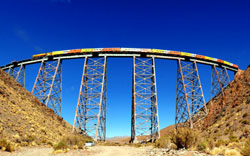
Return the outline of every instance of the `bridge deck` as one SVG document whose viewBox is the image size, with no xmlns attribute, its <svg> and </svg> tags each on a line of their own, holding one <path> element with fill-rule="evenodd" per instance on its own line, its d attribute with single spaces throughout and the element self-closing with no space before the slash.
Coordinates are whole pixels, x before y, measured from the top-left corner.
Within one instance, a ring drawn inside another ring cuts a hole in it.
<svg viewBox="0 0 250 156">
<path fill-rule="evenodd" d="M 238 66 L 232 63 L 219 59 L 201 55 L 184 52 L 174 51 L 169 50 L 153 49 L 130 48 L 129 48 L 94 48 L 90 49 L 78 49 L 68 50 L 56 51 L 45 53 L 35 55 L 30 59 L 28 59 L 20 61 L 15 61 L 11 63 L 1 67 L 0 68 L 5 69 L 7 69 L 11 67 L 25 65 L 38 63 L 44 60 L 44 61 L 55 60 L 60 58 L 61 60 L 66 59 L 70 59 L 83 58 L 87 56 L 90 57 L 106 56 L 109 57 L 131 57 L 135 56 L 140 57 L 152 57 L 164 59 L 173 59 L 177 60 L 179 59 L 189 61 L 195 61 L 202 64 L 213 65 L 225 67 L 230 70 L 232 71 L 236 71 L 238 70 Z"/>
</svg>

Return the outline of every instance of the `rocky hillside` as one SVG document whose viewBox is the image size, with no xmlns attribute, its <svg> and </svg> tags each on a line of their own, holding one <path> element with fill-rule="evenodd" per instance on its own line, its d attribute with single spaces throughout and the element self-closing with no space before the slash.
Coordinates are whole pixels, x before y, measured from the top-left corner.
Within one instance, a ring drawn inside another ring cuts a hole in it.
<svg viewBox="0 0 250 156">
<path fill-rule="evenodd" d="M 11 77 L 7 73 L 0 69 L 0 139 L 5 139 L 19 145 L 24 145 L 48 144 L 52 144 L 59 141 L 64 135 L 69 135 L 72 131 L 72 126 L 66 122 L 66 121 L 54 114 L 53 110 L 48 108 L 29 92 L 25 89 Z"/>
<path fill-rule="evenodd" d="M 249 137 L 250 137 L 250 66 L 244 71 L 239 70 L 234 79 L 224 91 L 225 96 L 220 95 L 211 101 L 210 101 L 208 105 L 209 113 L 206 119 L 201 122 L 201 123 L 197 125 L 198 128 L 203 130 L 203 135 L 206 136 L 213 137 L 213 140 L 222 142 L 226 143 L 231 142 L 239 142 L 243 141 Z"/>
</svg>

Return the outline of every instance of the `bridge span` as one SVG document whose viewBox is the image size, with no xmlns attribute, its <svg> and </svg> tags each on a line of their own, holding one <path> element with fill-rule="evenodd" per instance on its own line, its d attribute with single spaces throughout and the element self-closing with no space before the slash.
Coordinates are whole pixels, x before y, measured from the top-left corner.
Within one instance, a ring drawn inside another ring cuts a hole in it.
<svg viewBox="0 0 250 156">
<path fill-rule="evenodd" d="M 219 59 L 201 55 L 184 52 L 156 49 L 128 48 L 94 48 L 90 49 L 79 49 L 56 51 L 34 55 L 31 59 L 19 61 L 15 61 L 0 67 L 7 72 L 18 81 L 21 85 L 25 87 L 25 66 L 40 63 L 40 67 L 33 87 L 32 92 L 37 98 L 47 106 L 54 110 L 55 113 L 61 116 L 62 106 L 62 61 L 66 59 L 71 59 L 84 58 L 84 63 L 82 77 L 75 116 L 73 130 L 85 133 L 97 140 L 106 141 L 106 125 L 107 67 L 107 57 L 129 57 L 133 59 L 132 113 L 131 122 L 131 142 L 137 142 L 137 136 L 146 135 L 150 141 L 154 141 L 160 137 L 156 81 L 155 66 L 155 59 L 167 59 L 176 60 L 177 64 L 176 104 L 176 111 L 175 122 L 176 128 L 183 126 L 188 126 L 192 128 L 198 121 L 207 116 L 209 110 L 207 110 L 199 75 L 198 71 L 197 64 L 205 64 L 211 67 L 211 98 L 221 93 L 224 97 L 223 91 L 230 81 L 228 71 L 237 72 L 238 66 L 229 62 Z"/>
</svg>

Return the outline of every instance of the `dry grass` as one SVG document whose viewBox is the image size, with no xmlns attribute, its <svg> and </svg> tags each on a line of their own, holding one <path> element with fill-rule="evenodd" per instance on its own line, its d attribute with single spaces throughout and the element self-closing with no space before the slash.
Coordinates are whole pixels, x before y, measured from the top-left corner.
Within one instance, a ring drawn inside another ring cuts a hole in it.
<svg viewBox="0 0 250 156">
<path fill-rule="evenodd" d="M 161 138 L 156 141 L 155 146 L 155 147 L 162 148 L 169 148 L 171 144 L 171 139 L 167 136 L 162 136 Z"/>
<path fill-rule="evenodd" d="M 227 156 L 240 156 L 240 152 L 235 149 L 226 149 L 224 154 Z"/>
<path fill-rule="evenodd" d="M 72 133 L 72 126 L 65 121 L 61 118 L 54 114 L 53 110 L 50 109 L 43 104 L 34 96 L 24 88 L 6 73 L 0 69 L 0 125 L 0 130 L 1 138 L 5 138 L 14 144 L 17 144 L 21 146 L 34 146 L 43 144 L 47 144 L 51 145 L 55 143 L 60 141 L 64 135 L 68 135 Z"/>
<path fill-rule="evenodd" d="M 84 136 L 77 134 L 72 134 L 67 136 L 66 136 L 61 139 L 58 143 L 54 144 L 53 149 L 56 150 L 65 150 L 69 148 L 74 149 L 82 149 L 87 141 L 91 141 L 93 140 L 89 137 Z"/>
<path fill-rule="evenodd" d="M 250 156 L 250 139 L 249 137 L 245 144 L 242 148 L 241 150 L 241 154 L 244 156 Z"/>
<path fill-rule="evenodd" d="M 239 151 L 235 149 L 230 149 L 224 146 L 220 146 L 222 147 L 215 147 L 214 149 L 209 152 L 209 154 L 215 155 L 219 155 L 232 156 L 240 156 L 241 155 Z"/>
</svg>

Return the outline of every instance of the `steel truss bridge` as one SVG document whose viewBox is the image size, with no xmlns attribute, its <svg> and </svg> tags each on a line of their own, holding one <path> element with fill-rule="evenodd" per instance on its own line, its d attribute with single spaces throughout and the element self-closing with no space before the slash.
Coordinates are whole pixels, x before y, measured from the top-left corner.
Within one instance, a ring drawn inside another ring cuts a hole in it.
<svg viewBox="0 0 250 156">
<path fill-rule="evenodd" d="M 211 66 L 211 98 L 221 93 L 224 97 L 223 91 L 230 81 L 228 71 L 237 72 L 239 66 L 222 60 L 201 55 L 175 51 L 155 49 L 125 48 L 96 48 L 92 49 L 79 49 L 56 51 L 35 55 L 30 59 L 14 62 L 1 67 L 4 70 L 24 87 L 25 87 L 25 66 L 33 64 L 40 63 L 40 67 L 33 87 L 32 92 L 39 100 L 54 111 L 57 115 L 61 116 L 62 108 L 62 60 L 69 59 L 84 58 L 84 63 L 82 77 L 73 128 L 73 130 L 92 136 L 95 140 L 106 141 L 106 124 L 107 68 L 107 57 L 131 57 L 133 60 L 133 75 L 132 98 L 131 135 L 131 142 L 138 142 L 138 136 L 146 135 L 152 142 L 160 137 L 156 81 L 155 66 L 155 59 L 165 59 L 176 60 L 177 64 L 176 104 L 176 111 L 175 122 L 176 128 L 184 126 L 188 126 L 192 128 L 196 123 L 208 114 L 201 84 L 198 71 L 197 64 L 205 64 Z"/>
</svg>

